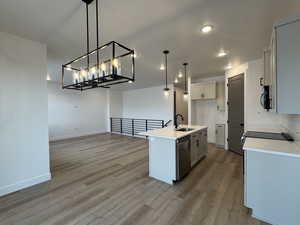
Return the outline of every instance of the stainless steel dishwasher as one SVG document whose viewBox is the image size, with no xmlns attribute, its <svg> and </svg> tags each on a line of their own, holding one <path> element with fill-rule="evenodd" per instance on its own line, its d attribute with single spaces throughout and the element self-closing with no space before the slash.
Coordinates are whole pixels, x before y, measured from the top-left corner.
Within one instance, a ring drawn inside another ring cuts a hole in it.
<svg viewBox="0 0 300 225">
<path fill-rule="evenodd" d="M 190 150 L 191 140 L 190 136 L 186 136 L 181 138 L 176 141 L 176 180 L 179 181 L 189 173 L 191 169 L 191 152 Z"/>
</svg>

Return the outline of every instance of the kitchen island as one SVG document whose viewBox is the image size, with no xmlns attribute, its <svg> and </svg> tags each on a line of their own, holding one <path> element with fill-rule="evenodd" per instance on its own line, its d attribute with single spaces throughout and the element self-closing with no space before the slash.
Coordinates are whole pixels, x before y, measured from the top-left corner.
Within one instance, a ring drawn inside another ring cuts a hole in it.
<svg viewBox="0 0 300 225">
<path fill-rule="evenodd" d="M 175 127 L 168 127 L 149 131 L 141 133 L 143 135 L 149 137 L 149 176 L 167 183 L 171 184 L 184 178 L 190 171 L 207 153 L 207 126 L 181 126 L 175 130 Z"/>
</svg>

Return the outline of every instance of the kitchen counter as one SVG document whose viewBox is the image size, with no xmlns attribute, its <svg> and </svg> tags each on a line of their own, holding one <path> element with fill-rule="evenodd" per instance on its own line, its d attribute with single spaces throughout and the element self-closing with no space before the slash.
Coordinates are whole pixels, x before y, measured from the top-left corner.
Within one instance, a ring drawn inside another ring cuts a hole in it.
<svg viewBox="0 0 300 225">
<path fill-rule="evenodd" d="M 162 128 L 141 133 L 139 134 L 151 137 L 158 137 L 162 138 L 175 140 L 189 135 L 195 132 L 205 129 L 207 129 L 207 126 L 201 126 L 193 125 L 189 126 L 185 125 L 182 125 L 177 128 L 190 128 L 194 129 L 191 131 L 176 131 L 174 126 Z"/>
<path fill-rule="evenodd" d="M 268 153 L 273 154 L 281 155 L 300 158 L 300 148 L 299 143 L 295 142 L 291 142 L 279 140 L 264 139 L 256 138 L 251 138 L 247 137 L 243 147 L 244 151 L 252 151 Z"/>
<path fill-rule="evenodd" d="M 207 126 L 191 126 L 183 125 L 178 128 L 191 128 L 194 130 L 188 131 L 176 131 L 174 126 L 153 130 L 146 132 L 140 133 L 140 135 L 148 136 L 149 146 L 149 176 L 153 178 L 164 182 L 173 185 L 175 181 L 179 181 L 184 178 L 197 163 L 207 155 Z"/>
<path fill-rule="evenodd" d="M 291 225 L 299 224 L 300 218 L 299 210 L 300 200 L 299 188 L 300 184 L 299 174 L 300 168 L 300 151 L 299 142 L 291 142 L 279 140 L 252 138 L 247 137 L 244 144 L 244 205 L 247 207 L 252 209 L 252 216 L 258 219 L 266 222 L 270 224 Z"/>
</svg>

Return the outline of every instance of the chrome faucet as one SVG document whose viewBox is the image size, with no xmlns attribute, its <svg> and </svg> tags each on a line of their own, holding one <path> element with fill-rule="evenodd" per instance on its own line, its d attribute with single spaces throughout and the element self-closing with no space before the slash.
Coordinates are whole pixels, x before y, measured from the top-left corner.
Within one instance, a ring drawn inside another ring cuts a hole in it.
<svg viewBox="0 0 300 225">
<path fill-rule="evenodd" d="M 177 114 L 176 116 L 175 114 L 174 123 L 176 130 L 178 127 L 178 117 L 180 117 L 183 122 L 184 120 L 184 119 L 183 115 L 179 114 Z"/>
</svg>

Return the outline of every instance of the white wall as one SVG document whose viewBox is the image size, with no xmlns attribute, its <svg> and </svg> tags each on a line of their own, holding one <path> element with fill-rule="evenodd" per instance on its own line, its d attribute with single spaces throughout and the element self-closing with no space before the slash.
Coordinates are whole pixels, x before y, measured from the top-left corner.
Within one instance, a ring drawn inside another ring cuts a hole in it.
<svg viewBox="0 0 300 225">
<path fill-rule="evenodd" d="M 200 125 L 204 125 L 208 127 L 208 142 L 211 143 L 215 143 L 216 141 L 215 131 L 216 124 L 225 124 L 226 120 L 226 114 L 225 112 L 221 112 L 217 110 L 217 100 L 215 99 L 213 100 L 196 100 L 191 101 L 191 110 L 192 124 Z M 219 77 L 214 77 L 206 79 L 199 79 L 193 80 L 193 83 L 209 81 L 223 81 L 224 83 L 225 76 L 217 76 Z"/>
<path fill-rule="evenodd" d="M 266 111 L 261 107 L 260 102 L 260 96 L 262 92 L 261 88 L 259 84 L 259 80 L 263 75 L 263 60 L 259 59 L 260 60 L 254 60 L 227 71 L 226 78 L 227 78 L 244 73 L 245 75 L 244 94 L 245 112 L 245 130 L 269 129 L 270 131 L 274 130 L 281 130 L 290 133 L 296 140 L 300 141 L 300 115 L 292 115 L 278 114 Z M 228 91 L 226 85 L 226 102 L 228 97 L 227 95 Z M 226 115 L 228 115 L 228 110 L 226 105 Z M 226 137 L 228 136 L 228 132 L 226 128 Z"/>
<path fill-rule="evenodd" d="M 107 97 L 108 99 L 108 127 L 110 132 L 110 118 L 113 117 L 120 117 L 120 119 L 123 115 L 123 94 L 121 91 L 113 90 L 109 90 Z"/>
<path fill-rule="evenodd" d="M 104 89 L 94 89 L 82 92 L 80 91 L 62 89 L 59 83 L 53 82 L 48 82 L 48 99 L 49 121 L 49 134 L 50 140 L 57 140 L 99 133 L 106 132 L 108 128 L 108 101 L 107 94 L 108 90 Z"/>
<path fill-rule="evenodd" d="M 108 99 L 109 107 L 109 117 L 122 117 L 123 113 L 123 93 L 120 91 L 113 90 L 109 90 L 108 94 L 109 100 Z"/>
<path fill-rule="evenodd" d="M 0 196 L 50 179 L 48 135 L 47 118 L 47 88 L 46 84 L 47 62 L 47 54 L 45 45 L 5 33 L 0 32 L 0 74 L 1 78 L 0 99 L 0 141 L 1 145 L 0 150 Z"/>
<path fill-rule="evenodd" d="M 131 90 L 123 92 L 123 117 L 128 118 L 153 119 L 165 120 L 166 123 L 169 120 L 173 120 L 173 111 L 174 101 L 173 90 L 173 86 L 170 85 L 170 96 L 166 97 L 163 91 L 164 86 L 160 86 L 142 89 Z"/>
</svg>

